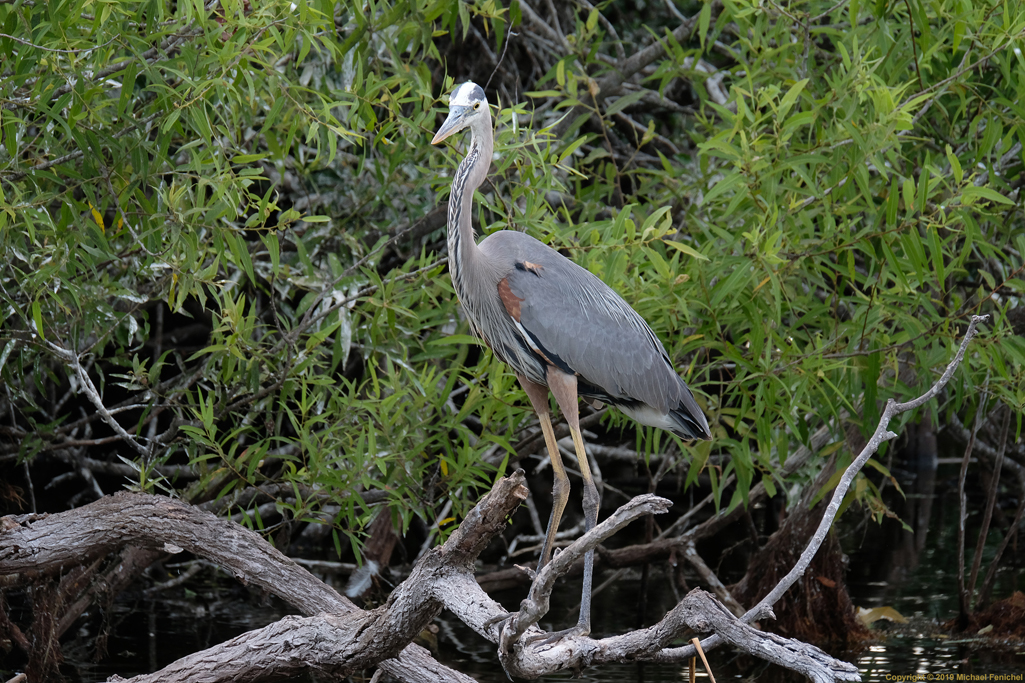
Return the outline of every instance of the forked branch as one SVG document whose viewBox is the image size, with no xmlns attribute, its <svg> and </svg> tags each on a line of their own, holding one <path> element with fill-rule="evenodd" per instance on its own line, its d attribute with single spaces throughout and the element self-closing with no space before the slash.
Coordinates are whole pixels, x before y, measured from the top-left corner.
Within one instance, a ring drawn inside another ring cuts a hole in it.
<svg viewBox="0 0 1025 683">
<path fill-rule="evenodd" d="M 648 514 L 660 514 L 666 512 L 671 505 L 670 501 L 650 494 L 635 497 L 617 510 L 611 516 L 568 546 L 540 571 L 533 582 L 528 597 L 522 601 L 520 610 L 509 619 L 502 635 L 502 651 L 507 653 L 522 635 L 548 612 L 550 598 L 556 579 L 567 573 L 576 561 L 632 521 Z"/>
</svg>

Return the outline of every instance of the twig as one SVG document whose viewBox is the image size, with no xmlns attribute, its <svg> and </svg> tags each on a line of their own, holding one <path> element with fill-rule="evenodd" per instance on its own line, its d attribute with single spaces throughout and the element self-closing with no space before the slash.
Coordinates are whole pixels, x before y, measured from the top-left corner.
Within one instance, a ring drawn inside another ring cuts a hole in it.
<svg viewBox="0 0 1025 683">
<path fill-rule="evenodd" d="M 988 534 L 996 498 L 1003 460 L 1006 449 L 1010 417 L 1010 410 L 1005 409 L 999 449 L 993 469 L 985 512 L 981 525 L 973 558 L 973 562 L 969 580 L 966 588 L 969 599 L 974 591 L 982 561 L 982 557 L 986 538 Z"/>
<path fill-rule="evenodd" d="M 374 292 L 379 288 L 375 284 L 364 288 L 353 295 L 345 298 L 317 314 L 313 313 L 329 292 L 333 292 L 335 287 L 343 279 L 349 276 L 370 259 L 377 252 L 392 244 L 420 223 L 416 222 L 398 232 L 386 242 L 378 247 L 373 249 L 345 270 L 318 294 L 308 308 L 301 322 L 273 347 L 269 353 L 271 355 L 278 353 L 284 346 L 294 344 L 301 333 L 314 323 L 329 315 L 343 306 Z M 404 278 L 411 278 L 447 263 L 448 257 L 437 260 L 425 267 L 409 273 L 403 273 L 383 282 L 388 284 Z"/>
<path fill-rule="evenodd" d="M 558 33 L 545 21 L 536 13 L 529 3 L 521 0 L 520 7 L 522 14 L 550 40 L 563 49 L 567 49 L 565 39 Z"/>
<path fill-rule="evenodd" d="M 965 487 L 969 462 L 975 445 L 977 433 L 983 421 L 986 393 L 984 389 L 983 398 L 978 407 L 975 420 L 967 443 L 961 465 L 958 482 L 959 509 L 958 540 L 957 552 L 958 564 L 959 621 L 965 622 L 970 612 L 970 597 L 965 578 L 965 550 L 966 546 L 965 527 L 967 516 L 967 501 Z M 988 386 L 988 378 L 984 386 Z"/>
<path fill-rule="evenodd" d="M 910 26 L 909 38 L 912 46 L 913 56 L 913 60 L 920 88 L 924 89 L 924 83 L 922 79 L 917 52 L 917 47 L 915 41 L 914 31 L 915 31 L 912 9 L 908 0 L 904 0 L 908 11 L 908 19 Z"/>
<path fill-rule="evenodd" d="M 906 98 L 896 109 L 902 109 L 920 96 L 938 89 L 955 80 L 968 72 L 973 70 L 989 61 L 993 56 L 1007 48 L 1007 44 L 1003 44 L 995 48 L 989 53 L 967 66 L 960 68 L 952 75 L 927 87 L 920 91 Z M 1025 30 L 1008 38 L 1008 44 L 1018 39 L 1025 34 Z"/>
<path fill-rule="evenodd" d="M 120 33 L 114 36 L 103 44 L 94 46 L 89 48 L 77 49 L 62 49 L 50 48 L 35 44 L 28 41 L 8 34 L 0 33 L 0 38 L 6 38 L 18 43 L 40 50 L 57 53 L 68 54 L 84 54 L 111 44 L 114 40 L 120 37 Z"/>
<path fill-rule="evenodd" d="M 190 31 L 191 23 L 182 33 L 169 35 L 158 47 L 154 47 L 139 55 L 144 62 L 149 63 L 159 55 L 165 56 L 183 43 L 202 35 L 202 31 Z M 136 59 L 134 57 L 108 66 L 93 74 L 89 78 L 90 82 L 99 82 L 111 75 L 124 69 Z M 53 101 L 75 88 L 76 83 L 70 83 L 44 93 L 48 101 Z M 27 107 L 34 104 L 40 100 L 33 101 L 29 98 L 25 98 L 25 101 L 11 102 L 0 105 L 0 109 L 12 110 L 21 107 Z M 22 92 L 34 86 L 38 79 L 34 77 L 20 86 Z M 211 6 L 217 3 L 211 2 Z"/>
<path fill-rule="evenodd" d="M 620 37 L 612 24 L 604 15 L 605 14 L 598 9 L 598 20 L 607 31 L 613 42 L 613 46 L 617 53 L 617 57 L 621 60 L 626 58 L 625 52 Z M 577 0 L 578 4 L 588 11 L 596 11 L 595 6 L 588 0 Z"/>
<path fill-rule="evenodd" d="M 27 459 L 22 462 L 23 470 L 29 497 L 29 510 L 34 513 L 37 512 L 36 502 L 33 483 Z"/>
<path fill-rule="evenodd" d="M 4 180 L 9 182 L 13 182 L 23 178 L 32 172 L 40 171 L 83 157 L 85 152 L 82 150 L 76 150 L 60 157 L 45 162 L 41 162 L 24 171 L 20 171 L 7 175 L 0 175 L 0 180 Z M 154 120 L 164 112 L 157 112 L 146 117 L 138 121 L 133 125 L 128 126 L 114 134 L 113 138 L 118 139 L 142 126 Z"/>
<path fill-rule="evenodd" d="M 562 45 L 567 45 L 565 34 L 561 27 L 561 24 L 558 17 L 558 13 L 556 7 L 551 0 L 546 0 L 551 15 L 555 30 L 561 38 Z"/>
<path fill-rule="evenodd" d="M 195 576 L 207 566 L 206 562 L 202 560 L 192 561 L 190 566 L 182 573 L 164 582 L 156 583 L 150 587 L 142 591 L 143 595 L 150 596 L 160 592 L 174 588 L 185 583 Z"/>
<path fill-rule="evenodd" d="M 809 24 L 815 24 L 824 18 L 828 16 L 848 2 L 848 0 L 839 0 L 835 5 L 829 8 L 829 9 L 813 18 L 809 19 Z"/>
<path fill-rule="evenodd" d="M 591 91 L 596 104 L 602 98 L 616 94 L 626 80 L 656 60 L 662 58 L 666 53 L 666 41 L 659 40 L 625 60 L 614 65 L 611 73 L 594 81 L 598 91 Z M 673 39 L 679 43 L 685 43 L 698 25 L 699 15 L 695 14 L 672 32 Z M 564 135 L 574 120 L 583 113 L 584 105 L 577 105 L 557 124 L 553 132 L 556 137 Z M 711 20 L 713 24 L 722 9 L 720 0 L 713 0 Z M 521 7 L 525 7 L 525 3 L 521 3 Z"/>
<path fill-rule="evenodd" d="M 503 62 L 508 50 L 510 40 L 513 35 L 517 35 L 512 32 L 513 23 L 511 17 L 507 18 L 508 24 L 508 28 L 501 55 L 497 58 L 494 69 L 488 79 L 484 87 L 485 91 L 486 90 L 494 76 Z"/>
<path fill-rule="evenodd" d="M 699 575 L 714 592 L 720 601 L 737 617 L 742 617 L 745 611 L 743 607 L 732 595 L 729 590 L 721 581 L 698 553 L 695 546 L 693 542 L 687 544 L 683 555 Z"/>
<path fill-rule="evenodd" d="M 141 455 L 145 456 L 149 455 L 149 450 L 137 442 L 117 421 L 106 408 L 91 379 L 82 367 L 77 354 L 50 341 L 46 342 L 71 368 L 80 381 L 83 390 L 103 419 L 119 436 Z"/>
<path fill-rule="evenodd" d="M 1004 463 L 1015 469 L 1018 475 L 1020 491 L 1019 498 L 1019 504 L 1014 517 L 992 559 L 985 578 L 979 592 L 977 606 L 984 607 L 988 605 L 1000 560 L 1010 541 L 1018 532 L 1019 526 L 1025 514 L 1025 469 L 1011 459 L 1007 458 Z"/>
</svg>

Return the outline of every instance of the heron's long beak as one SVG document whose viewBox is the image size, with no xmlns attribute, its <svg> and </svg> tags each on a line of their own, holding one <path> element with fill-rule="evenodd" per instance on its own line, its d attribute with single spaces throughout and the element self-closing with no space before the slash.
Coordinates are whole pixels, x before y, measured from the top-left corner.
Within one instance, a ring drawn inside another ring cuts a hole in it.
<svg viewBox="0 0 1025 683">
<path fill-rule="evenodd" d="M 432 139 L 431 144 L 436 145 L 465 127 L 465 115 L 469 108 L 460 106 L 452 106 L 448 116 L 443 124 Z"/>
</svg>

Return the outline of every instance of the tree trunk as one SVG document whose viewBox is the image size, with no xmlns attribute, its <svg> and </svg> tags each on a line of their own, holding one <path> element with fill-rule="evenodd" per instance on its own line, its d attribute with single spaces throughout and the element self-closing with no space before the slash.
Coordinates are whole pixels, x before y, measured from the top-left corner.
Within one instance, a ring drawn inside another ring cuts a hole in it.
<svg viewBox="0 0 1025 683">
<path fill-rule="evenodd" d="M 844 580 L 843 553 L 832 529 L 803 576 L 773 608 L 777 619 L 764 621 L 763 627 L 788 637 L 820 643 L 827 642 L 854 643 L 865 639 L 870 632 L 858 619 Z M 742 605 L 753 606 L 774 588 L 793 566 L 819 525 L 826 507 L 825 498 L 811 508 L 803 498 L 764 546 L 751 558 L 745 576 L 730 592 Z M 808 491 L 818 491 L 835 469 L 828 463 L 819 478 L 809 485 Z"/>
</svg>

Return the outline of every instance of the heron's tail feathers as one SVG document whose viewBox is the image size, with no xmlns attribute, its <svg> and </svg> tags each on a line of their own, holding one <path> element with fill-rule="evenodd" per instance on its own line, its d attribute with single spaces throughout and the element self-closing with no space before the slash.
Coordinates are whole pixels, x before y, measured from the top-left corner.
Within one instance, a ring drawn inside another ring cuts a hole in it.
<svg viewBox="0 0 1025 683">
<path fill-rule="evenodd" d="M 675 409 L 670 411 L 671 418 L 675 424 L 676 428 L 671 431 L 682 438 L 688 440 L 710 440 L 712 437 L 705 417 L 699 409 L 696 415 L 692 414 L 684 409 Z"/>
<path fill-rule="evenodd" d="M 679 405 L 669 411 L 669 415 L 676 428 L 671 430 L 681 438 L 692 440 L 696 439 L 705 440 L 711 440 L 711 433 L 706 418 L 694 398 L 690 390 L 682 381 L 683 391 Z"/>
</svg>

